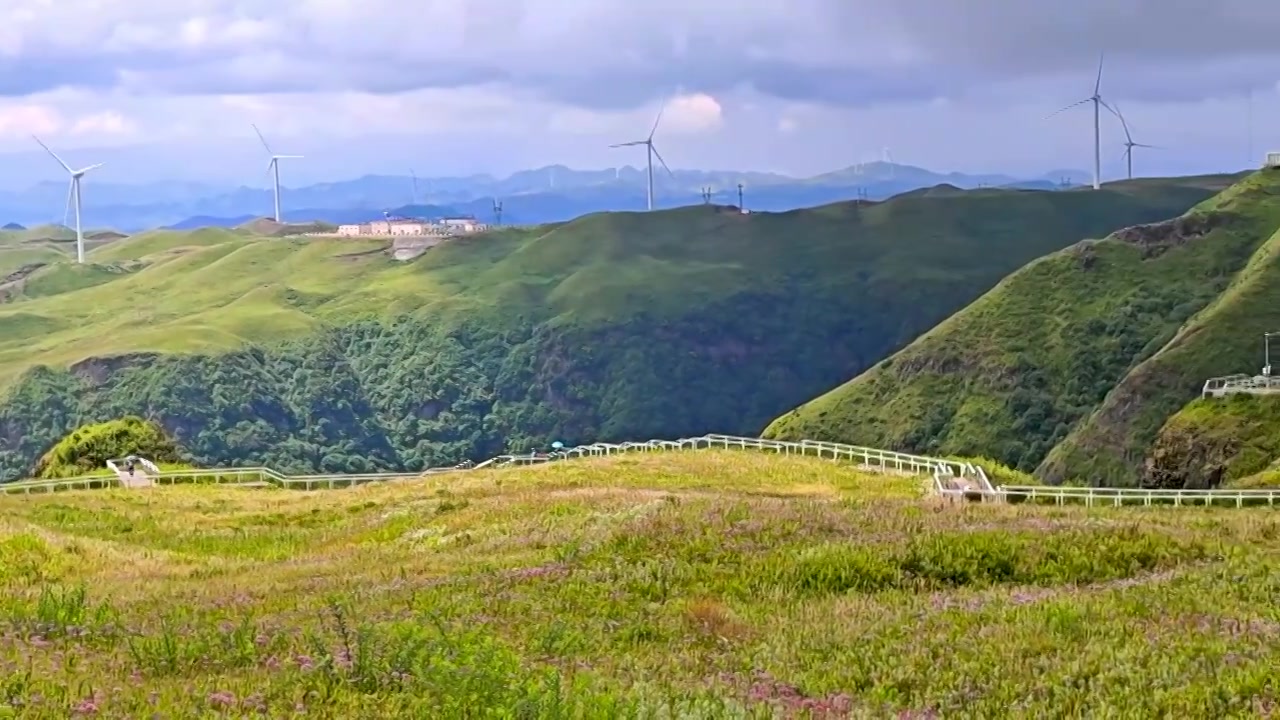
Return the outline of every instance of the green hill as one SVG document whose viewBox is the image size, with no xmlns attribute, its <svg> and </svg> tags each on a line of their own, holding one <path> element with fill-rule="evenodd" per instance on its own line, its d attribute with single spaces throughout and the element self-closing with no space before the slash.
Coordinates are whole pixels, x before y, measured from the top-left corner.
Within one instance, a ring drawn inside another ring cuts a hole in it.
<svg viewBox="0 0 1280 720">
<path fill-rule="evenodd" d="M 29 229 L 0 230 L 0 297 L 7 297 L 13 284 L 34 269 L 75 257 L 75 231 L 59 225 L 47 225 Z M 109 230 L 85 231 L 86 251 L 107 245 L 126 236 Z"/>
<path fill-rule="evenodd" d="M 775 416 L 873 364 L 979 296 L 1011 271 L 1034 258 L 1120 227 L 1167 218 L 1212 195 L 1223 177 L 1109 184 L 1102 192 L 976 191 L 913 194 L 862 208 L 849 203 L 778 214 L 741 214 L 706 205 L 655 213 L 598 214 L 554 226 L 497 231 L 446 242 L 407 264 L 392 260 L 382 240 L 253 237 L 245 229 L 144 233 L 94 249 L 84 268 L 57 262 L 30 272 L 0 309 L 0 471 L 0 477 L 15 477 L 74 425 L 130 415 L 156 419 L 202 463 L 263 462 L 286 469 L 356 470 L 444 463 L 556 439 L 566 442 L 677 436 L 715 431 L 755 433 Z"/>
<path fill-rule="evenodd" d="M 1263 331 L 1280 327 L 1280 269 L 1275 269 L 1280 229 L 1280 172 L 1255 173 L 1175 220 L 1123 230 L 1104 240 L 1084 242 L 1025 266 L 964 310 L 854 380 L 776 420 L 767 431 L 768 436 L 827 438 L 943 454 L 987 454 L 1054 483 L 1076 478 L 1095 484 L 1135 484 L 1146 453 L 1164 421 L 1197 395 L 1207 377 L 1243 371 L 1260 364 L 1258 348 Z"/>
</svg>

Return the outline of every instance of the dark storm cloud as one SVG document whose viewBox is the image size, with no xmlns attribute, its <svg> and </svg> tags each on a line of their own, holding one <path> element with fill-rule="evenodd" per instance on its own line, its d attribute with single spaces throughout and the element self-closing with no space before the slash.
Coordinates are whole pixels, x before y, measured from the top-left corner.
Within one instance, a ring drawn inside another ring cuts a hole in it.
<svg viewBox="0 0 1280 720">
<path fill-rule="evenodd" d="M 383 61 L 354 59 L 336 64 L 277 58 L 260 64 L 248 59 L 241 62 L 211 61 L 142 73 L 131 84 L 131 89 L 159 93 L 184 93 L 219 94 L 299 93 L 354 90 L 378 94 L 391 94 L 427 88 L 455 88 L 509 82 L 512 75 L 502 68 L 482 65 L 441 65 L 437 63 L 404 61 L 394 64 Z"/>
<path fill-rule="evenodd" d="M 596 108 L 626 107 L 669 94 L 676 88 L 714 92 L 745 86 L 784 99 L 851 105 L 987 93 L 1059 95 L 1077 86 L 1086 95 L 1100 50 L 1108 51 L 1104 92 L 1142 100 L 1192 100 L 1274 85 L 1280 77 L 1280 2 L 1259 0 L 791 0 L 760 0 L 732 5 L 710 0 L 595 0 L 588 4 L 549 0 L 424 0 L 419 4 L 388 0 L 299 0 L 294 5 L 256 0 L 208 0 L 202 4 L 208 31 L 184 34 L 184 18 L 174 5 L 154 0 L 115 5 L 64 0 L 58 16 L 10 29 L 25 40 L 17 50 L 0 47 L 0 94 L 18 95 L 69 84 L 102 89 L 123 81 L 131 90 L 167 93 L 240 93 L 357 90 L 381 93 L 502 83 L 553 99 Z M 246 18 L 256 23 L 251 33 L 225 29 Z M 136 30 L 123 35 L 121 22 Z"/>
<path fill-rule="evenodd" d="M 902 26 L 915 45 L 934 63 L 954 62 L 995 75 L 1037 74 L 1075 68 L 1101 51 L 1149 67 L 1170 63 L 1181 65 L 1255 55 L 1277 58 L 1276 34 L 1280 29 L 1280 4 L 1263 0 L 1076 0 L 1072 2 L 1005 0 L 969 0 L 965 2 L 938 2 L 934 0 L 896 0 L 881 13 Z"/>
</svg>

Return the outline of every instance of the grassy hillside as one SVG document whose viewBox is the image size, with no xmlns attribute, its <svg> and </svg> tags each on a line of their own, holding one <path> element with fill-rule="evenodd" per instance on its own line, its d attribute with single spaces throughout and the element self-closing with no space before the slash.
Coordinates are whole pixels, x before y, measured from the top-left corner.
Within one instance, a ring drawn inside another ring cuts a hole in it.
<svg viewBox="0 0 1280 720">
<path fill-rule="evenodd" d="M 540 442 L 675 436 L 715 431 L 755 433 L 774 416 L 869 366 L 977 297 L 1007 273 L 1033 258 L 1121 226 L 1173 216 L 1211 194 L 1222 178 L 1115 184 L 1100 192 L 981 191 L 913 194 L 864 208 L 848 203 L 780 214 L 742 214 L 706 205 L 656 213 L 597 214 L 561 225 L 505 230 L 449 242 L 404 265 L 391 260 L 381 240 L 264 238 L 221 229 L 140 234 L 93 250 L 90 266 L 51 265 L 32 272 L 0 310 L 0 387 L 10 391 L 0 410 L 0 478 L 13 477 L 74 425 L 128 415 L 158 419 L 201 463 L 268 462 L 286 469 L 353 470 L 446 463 Z"/>
<path fill-rule="evenodd" d="M 22 230 L 0 230 L 0 299 L 12 294 L 13 285 L 28 273 L 39 267 L 75 258 L 75 237 L 74 230 L 58 225 L 48 225 Z M 110 231 L 97 230 L 85 232 L 86 249 L 103 246 L 126 236 Z"/>
<path fill-rule="evenodd" d="M 1274 466 L 1280 458 L 1280 397 L 1268 396 L 1235 395 L 1220 399 L 1197 399 L 1169 418 L 1160 429 L 1142 472 L 1142 485 L 1149 487 L 1176 488 L 1209 488 L 1223 485 L 1250 486 L 1270 484 L 1276 475 Z"/>
<path fill-rule="evenodd" d="M 1205 380 L 1211 377 L 1239 373 L 1257 374 L 1263 363 L 1262 336 L 1280 327 L 1280 183 L 1273 180 L 1237 200 L 1273 217 L 1276 233 L 1261 232 L 1262 242 L 1245 267 L 1218 297 L 1188 322 L 1159 351 L 1127 373 L 1096 410 L 1052 452 L 1038 472 L 1051 482 L 1072 472 L 1085 473 L 1112 484 L 1131 484 L 1140 463 L 1165 420 L 1199 394 Z"/>
<path fill-rule="evenodd" d="M 1278 241 L 1271 238 L 1280 226 L 1280 174 L 1268 172 L 1253 175 L 1173 221 L 1125 230 L 1101 241 L 1084 242 L 1026 265 L 965 309 L 854 380 L 776 420 L 767 430 L 768 436 L 824 438 L 944 454 L 985 454 L 1056 482 L 1076 476 L 1100 484 L 1132 484 L 1151 441 L 1164 419 L 1196 395 L 1207 376 L 1239 371 L 1246 356 L 1256 358 L 1262 326 L 1272 327 L 1266 298 L 1276 285 L 1268 271 Z"/>
<path fill-rule="evenodd" d="M 68 257 L 65 239 L 50 227 L 25 230 L 0 230 L 0 295 L 4 295 L 7 286 L 18 276 L 32 268 L 66 259 Z"/>
<path fill-rule="evenodd" d="M 613 458 L 323 493 L 195 487 L 0 498 L 0 610 L 10 623 L 0 640 L 0 668 L 10 669 L 0 705 L 20 706 L 23 717 L 67 717 L 77 709 L 107 718 L 229 716 L 344 718 L 473 717 L 476 709 L 529 718 L 953 717 L 1239 717 L 1259 714 L 1278 700 L 1272 674 L 1280 659 L 1273 601 L 1280 521 L 1266 514 L 1131 509 L 1100 511 L 984 505 L 925 508 L 916 479 L 867 475 L 820 460 L 710 451 L 696 454 Z"/>
</svg>

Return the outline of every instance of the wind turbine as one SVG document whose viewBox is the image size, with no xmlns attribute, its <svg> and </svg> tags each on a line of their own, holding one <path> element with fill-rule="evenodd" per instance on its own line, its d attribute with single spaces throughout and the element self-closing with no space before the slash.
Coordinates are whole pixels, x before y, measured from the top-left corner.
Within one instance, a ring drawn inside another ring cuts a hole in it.
<svg viewBox="0 0 1280 720">
<path fill-rule="evenodd" d="M 665 102 L 656 118 L 647 139 L 611 145 L 610 148 L 616 148 L 642 145 L 646 147 L 647 153 L 647 210 L 653 211 L 654 188 L 653 167 L 653 160 L 655 155 L 668 173 L 674 178 L 674 175 L 654 146 L 653 139 L 660 122 L 662 115 L 665 110 Z"/>
<path fill-rule="evenodd" d="M 70 175 L 70 182 L 68 191 L 67 206 L 69 207 L 74 196 L 77 263 L 82 265 L 85 261 L 84 252 L 84 243 L 81 218 L 82 207 L 81 180 L 86 173 L 103 165 L 103 163 L 94 164 L 75 171 L 37 137 L 33 135 L 33 139 L 45 149 Z M 66 222 L 66 212 L 64 208 L 64 227 Z"/>
<path fill-rule="evenodd" d="M 1103 106 L 1114 113 L 1115 112 L 1105 101 L 1100 94 L 1100 85 L 1105 55 L 1100 53 L 1098 72 L 1093 95 L 1063 108 L 1052 114 L 1051 116 L 1090 102 L 1094 103 L 1094 137 L 1095 141 L 1093 189 L 1096 190 L 1100 189 L 1101 157 L 1100 127 L 1100 111 Z"/>
<path fill-rule="evenodd" d="M 280 190 L 279 167 L 278 161 L 281 159 L 299 159 L 304 156 L 298 155 L 277 155 L 271 149 L 256 124 L 252 126 L 270 157 L 267 168 L 267 172 L 273 173 L 274 185 L 274 219 L 276 223 L 281 223 L 280 200 Z"/>
<path fill-rule="evenodd" d="M 1122 127 L 1126 136 L 1124 156 L 1127 164 L 1127 175 L 1128 179 L 1133 179 L 1132 164 L 1132 149 L 1136 147 L 1149 148 L 1156 149 L 1156 146 L 1134 142 L 1122 113 L 1118 109 L 1118 105 L 1115 109 L 1108 105 L 1108 109 L 1112 111 L 1122 123 Z"/>
</svg>

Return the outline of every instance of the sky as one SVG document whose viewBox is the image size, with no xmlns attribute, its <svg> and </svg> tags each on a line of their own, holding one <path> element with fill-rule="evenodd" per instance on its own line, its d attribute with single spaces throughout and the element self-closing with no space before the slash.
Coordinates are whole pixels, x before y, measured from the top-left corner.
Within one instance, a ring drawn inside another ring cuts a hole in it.
<svg viewBox="0 0 1280 720">
<path fill-rule="evenodd" d="M 644 162 L 643 148 L 609 149 L 608 144 L 644 138 L 665 103 L 654 143 L 672 168 L 767 170 L 803 176 L 884 158 L 937 170 L 1036 176 L 1055 168 L 1091 169 L 1093 134 L 1090 106 L 1049 114 L 1092 93 L 1101 53 L 1106 52 L 1101 95 L 1125 116 L 1135 141 L 1160 147 L 1135 150 L 1135 173 L 1154 175 L 1242 169 L 1280 146 L 1280 4 L 1271 0 L 746 0 L 412 0 L 0 0 L 0 187 L 19 187 L 64 176 L 30 137 L 36 133 L 74 166 L 106 161 L 94 179 L 129 183 L 180 180 L 265 186 L 266 154 L 249 125 L 256 122 L 276 152 L 306 155 L 283 166 L 284 182 L 293 185 L 385 173 L 435 176 L 507 172 L 557 163 L 589 169 Z M 1123 173 L 1124 130 L 1108 112 L 1102 119 L 1104 177 Z"/>
</svg>

